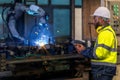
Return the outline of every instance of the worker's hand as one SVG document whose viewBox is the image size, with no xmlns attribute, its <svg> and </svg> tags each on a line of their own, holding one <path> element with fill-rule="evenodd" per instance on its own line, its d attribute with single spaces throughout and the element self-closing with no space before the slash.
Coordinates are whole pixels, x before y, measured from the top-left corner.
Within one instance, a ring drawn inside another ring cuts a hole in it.
<svg viewBox="0 0 120 80">
<path fill-rule="evenodd" d="M 80 52 L 86 49 L 84 45 L 80 44 L 75 44 L 76 51 L 79 53 L 82 53 Z"/>
</svg>

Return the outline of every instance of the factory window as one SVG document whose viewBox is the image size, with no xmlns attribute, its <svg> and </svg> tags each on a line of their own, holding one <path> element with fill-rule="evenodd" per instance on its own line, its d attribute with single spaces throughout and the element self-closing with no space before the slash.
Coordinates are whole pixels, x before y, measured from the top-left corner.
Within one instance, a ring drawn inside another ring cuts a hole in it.
<svg viewBox="0 0 120 80">
<path fill-rule="evenodd" d="M 54 15 L 53 13 L 54 17 L 53 21 L 54 27 L 54 36 L 58 37 L 63 36 L 69 36 L 70 34 L 70 13 L 69 9 L 54 9 Z"/>
<path fill-rule="evenodd" d="M 70 4 L 70 0 L 51 0 L 51 4 L 54 5 L 69 5 Z"/>
<path fill-rule="evenodd" d="M 48 0 L 38 0 L 38 4 L 41 5 L 47 5 L 48 4 Z"/>
<path fill-rule="evenodd" d="M 2 14 L 0 14 L 0 26 L 2 23 Z M 0 6 L 0 13 L 2 13 L 2 10 Z M 0 32 L 1 32 L 1 31 L 0 30 Z"/>
<path fill-rule="evenodd" d="M 13 0 L 0 0 L 0 4 L 5 3 L 10 3 L 15 1 Z"/>
<path fill-rule="evenodd" d="M 75 6 L 82 6 L 82 0 L 75 0 Z"/>
<path fill-rule="evenodd" d="M 25 1 L 26 6 L 27 5 L 36 4 L 36 2 L 34 1 Z"/>
<path fill-rule="evenodd" d="M 0 14 L 0 39 L 1 39 L 3 31 L 3 28 L 2 23 L 3 23 L 2 19 L 2 15 Z M 0 6 L 0 12 L 1 14 L 2 10 Z"/>
</svg>

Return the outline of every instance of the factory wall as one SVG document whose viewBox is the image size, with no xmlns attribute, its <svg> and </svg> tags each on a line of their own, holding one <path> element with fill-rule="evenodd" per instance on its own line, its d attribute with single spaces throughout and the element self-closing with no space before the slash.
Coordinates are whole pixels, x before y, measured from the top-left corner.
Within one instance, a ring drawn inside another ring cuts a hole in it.
<svg viewBox="0 0 120 80">
<path fill-rule="evenodd" d="M 82 40 L 82 8 L 75 8 L 75 40 Z"/>
<path fill-rule="evenodd" d="M 82 15 L 83 13 L 82 19 L 82 24 L 83 22 L 82 26 L 83 28 L 83 32 L 82 36 L 83 34 L 83 39 L 86 40 L 93 40 L 94 41 L 95 40 L 97 35 L 93 25 L 92 25 L 88 23 L 92 23 L 92 17 L 91 16 L 96 8 L 100 6 L 100 0 L 91 0 L 93 1 L 89 0 L 84 0 L 83 2 L 83 6 Z"/>
</svg>

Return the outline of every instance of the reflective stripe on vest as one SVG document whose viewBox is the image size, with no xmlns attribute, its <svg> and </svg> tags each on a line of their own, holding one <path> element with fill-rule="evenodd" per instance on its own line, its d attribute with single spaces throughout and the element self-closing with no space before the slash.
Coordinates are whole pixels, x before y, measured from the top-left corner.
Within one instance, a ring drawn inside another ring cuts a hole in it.
<svg viewBox="0 0 120 80">
<path fill-rule="evenodd" d="M 105 63 L 101 62 L 91 62 L 92 65 L 104 65 L 114 67 L 116 67 L 116 64 L 109 63 L 103 62 Z"/>
<path fill-rule="evenodd" d="M 97 47 L 102 47 L 112 52 L 116 52 L 118 50 L 116 48 L 112 48 L 104 44 L 98 44 Z"/>
</svg>

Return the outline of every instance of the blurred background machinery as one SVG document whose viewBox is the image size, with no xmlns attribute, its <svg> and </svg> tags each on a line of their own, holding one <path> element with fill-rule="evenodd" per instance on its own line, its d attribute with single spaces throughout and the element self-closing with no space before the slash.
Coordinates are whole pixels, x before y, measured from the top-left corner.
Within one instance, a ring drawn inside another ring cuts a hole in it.
<svg viewBox="0 0 120 80">
<path fill-rule="evenodd" d="M 116 32 L 116 34 L 120 34 L 120 1 L 108 1 L 108 8 L 110 9 L 111 17 L 111 24 L 114 29 Z"/>
</svg>

